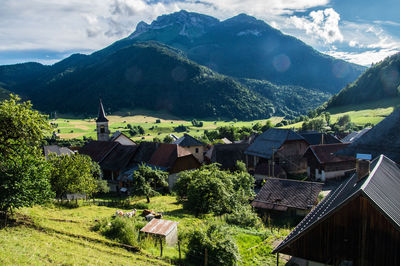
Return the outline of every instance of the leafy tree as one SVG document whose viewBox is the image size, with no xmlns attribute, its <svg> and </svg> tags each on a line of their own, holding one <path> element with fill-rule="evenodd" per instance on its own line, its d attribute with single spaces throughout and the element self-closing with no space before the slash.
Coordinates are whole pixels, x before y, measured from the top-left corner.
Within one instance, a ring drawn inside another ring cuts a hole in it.
<svg viewBox="0 0 400 266">
<path fill-rule="evenodd" d="M 325 120 L 328 126 L 329 124 L 330 126 L 331 118 L 331 114 L 329 112 L 325 112 L 324 117 L 325 115 Z"/>
<path fill-rule="evenodd" d="M 345 115 L 340 117 L 339 116 L 337 123 L 338 125 L 343 127 L 350 123 L 351 121 L 351 119 L 349 115 Z"/>
<path fill-rule="evenodd" d="M 196 229 L 189 234 L 188 252 L 186 257 L 189 261 L 198 265 L 200 264 L 204 264 L 205 252 L 207 248 L 207 258 L 210 265 L 236 265 L 240 258 L 239 250 L 227 227 L 224 227 L 220 225 L 213 224 L 201 227 Z"/>
<path fill-rule="evenodd" d="M 166 135 L 163 140 L 164 143 L 172 143 L 173 142 L 173 138 L 171 136 L 167 135 Z"/>
<path fill-rule="evenodd" d="M 22 102 L 18 96 L 10 95 L 10 98 L 0 103 L 0 211 L 4 212 L 6 217 L 15 209 L 45 202 L 53 196 L 48 178 L 50 168 L 43 155 L 40 145 L 45 135 L 50 133 L 50 127 L 47 121 L 47 117 L 32 109 L 32 104 L 29 102 Z"/>
<path fill-rule="evenodd" d="M 153 142 L 160 143 L 161 143 L 161 139 L 157 137 L 154 137 L 153 140 Z"/>
<path fill-rule="evenodd" d="M 314 119 L 307 121 L 305 121 L 303 122 L 301 130 L 304 131 L 308 130 L 323 131 L 325 124 L 322 118 L 316 118 L 318 119 Z"/>
<path fill-rule="evenodd" d="M 138 169 L 134 172 L 133 176 L 132 193 L 135 195 L 146 196 L 147 202 L 150 203 L 150 197 L 154 196 L 158 194 L 157 188 L 164 188 L 168 186 L 167 180 L 168 178 L 168 174 L 162 171 L 153 169 L 150 166 L 140 165 Z"/>
<path fill-rule="evenodd" d="M 50 180 L 53 190 L 58 198 L 62 198 L 68 194 L 73 194 L 77 193 L 84 194 L 89 197 L 98 191 L 99 167 L 97 163 L 93 162 L 89 156 L 78 154 L 58 156 L 54 154 L 49 155 L 48 160 L 52 167 L 51 170 Z"/>
</svg>

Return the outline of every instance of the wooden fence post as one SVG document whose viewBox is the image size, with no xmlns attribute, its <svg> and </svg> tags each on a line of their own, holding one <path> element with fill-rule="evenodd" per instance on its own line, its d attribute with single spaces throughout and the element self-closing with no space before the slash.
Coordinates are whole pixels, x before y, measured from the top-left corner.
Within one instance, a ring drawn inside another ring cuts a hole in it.
<svg viewBox="0 0 400 266">
<path fill-rule="evenodd" d="M 160 236 L 160 257 L 162 257 L 163 251 L 162 239 Z"/>
<path fill-rule="evenodd" d="M 205 256 L 204 261 L 204 265 L 207 266 L 208 264 L 208 252 L 206 247 L 205 249 L 205 253 L 204 254 Z"/>
</svg>

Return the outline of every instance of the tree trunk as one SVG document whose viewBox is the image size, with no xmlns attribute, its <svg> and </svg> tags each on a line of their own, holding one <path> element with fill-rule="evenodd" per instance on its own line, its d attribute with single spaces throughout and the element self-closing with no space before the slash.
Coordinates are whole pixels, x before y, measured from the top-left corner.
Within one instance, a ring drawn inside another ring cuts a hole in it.
<svg viewBox="0 0 400 266">
<path fill-rule="evenodd" d="M 150 203 L 149 195 L 148 197 L 146 194 L 147 203 Z"/>
</svg>

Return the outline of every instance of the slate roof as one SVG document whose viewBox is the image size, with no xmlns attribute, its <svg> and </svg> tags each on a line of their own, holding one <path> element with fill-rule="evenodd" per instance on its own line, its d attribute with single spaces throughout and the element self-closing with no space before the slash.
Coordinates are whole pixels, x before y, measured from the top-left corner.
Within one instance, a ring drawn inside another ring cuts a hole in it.
<svg viewBox="0 0 400 266">
<path fill-rule="evenodd" d="M 243 143 L 235 144 L 231 143 L 233 144 L 217 144 L 212 148 L 211 161 L 211 162 L 216 163 L 214 162 L 221 164 L 221 168 L 226 169 L 234 169 L 238 160 L 244 162 L 246 161 L 245 155 L 245 151 L 249 146 L 249 144 Z"/>
<path fill-rule="evenodd" d="M 251 155 L 268 159 L 272 158 L 272 150 L 276 151 L 278 149 L 287 141 L 291 141 L 302 140 L 307 141 L 303 137 L 290 129 L 286 129 L 270 128 L 255 139 L 254 141 L 248 148 L 245 152 L 245 154 Z"/>
<path fill-rule="evenodd" d="M 334 136 L 330 134 L 322 133 L 314 131 L 308 131 L 306 132 L 302 132 L 298 133 L 311 145 L 328 144 L 342 143 L 341 141 Z M 323 143 L 322 141 L 323 139 Z"/>
<path fill-rule="evenodd" d="M 104 169 L 114 171 L 122 170 L 127 168 L 131 159 L 135 154 L 137 147 L 136 145 L 123 145 L 119 144 L 113 149 L 110 152 L 100 163 L 101 168 Z"/>
<path fill-rule="evenodd" d="M 203 146 L 205 145 L 203 142 L 199 141 L 191 136 L 187 134 L 183 134 L 185 135 L 171 143 L 184 147 L 197 146 Z"/>
<path fill-rule="evenodd" d="M 137 147 L 136 153 L 135 154 L 132 158 L 130 162 L 130 165 L 132 165 L 144 163 L 148 163 L 150 160 L 152 156 L 157 149 L 160 144 L 155 142 L 141 142 Z"/>
<path fill-rule="evenodd" d="M 44 146 L 43 148 L 45 157 L 47 158 L 47 157 L 50 153 L 54 153 L 57 155 L 70 155 L 75 153 L 67 147 L 62 147 L 55 145 L 50 145 L 48 146 Z"/>
<path fill-rule="evenodd" d="M 175 162 L 177 158 L 192 155 L 189 151 L 182 147 L 176 144 L 171 144 L 161 143 L 150 159 L 149 164 L 164 167 L 168 169 L 168 168 L 172 167 Z"/>
<path fill-rule="evenodd" d="M 352 132 L 343 138 L 342 139 L 341 141 L 344 143 L 349 143 L 353 142 L 369 131 L 372 128 L 365 128 L 360 131 L 356 131 Z"/>
<path fill-rule="evenodd" d="M 166 236 L 177 226 L 179 222 L 172 221 L 160 219 L 157 219 L 153 218 L 149 223 L 140 230 L 142 232 L 159 235 Z"/>
<path fill-rule="evenodd" d="M 289 208 L 293 208 L 305 210 L 311 209 L 317 200 L 318 195 L 322 189 L 323 183 L 310 182 L 287 179 L 271 178 L 267 178 L 263 186 L 252 203 L 251 204 L 253 207 L 266 209 L 286 211 Z"/>
<path fill-rule="evenodd" d="M 84 154 L 89 156 L 96 162 L 101 162 L 110 151 L 120 144 L 118 142 L 102 141 L 90 141 L 90 142 L 84 145 L 79 151 L 80 154 Z"/>
<path fill-rule="evenodd" d="M 382 213 L 400 230 L 400 170 L 399 165 L 383 155 L 381 155 L 372 162 L 371 165 L 372 172 L 368 176 L 358 181 L 357 173 L 344 182 L 320 202 L 294 229 L 274 250 L 273 253 L 278 252 L 301 236 L 305 234 L 312 228 L 327 218 L 336 211 L 340 211 L 341 206 L 342 206 L 357 196 L 362 195 L 372 202 L 375 207 Z"/>
<path fill-rule="evenodd" d="M 108 122 L 108 120 L 105 115 L 104 108 L 102 102 L 101 98 L 100 100 L 99 98 L 99 107 L 98 116 L 96 120 L 96 122 Z"/>
<path fill-rule="evenodd" d="M 366 154 L 371 154 L 373 158 L 383 154 L 396 162 L 400 162 L 400 136 L 399 132 L 400 128 L 400 107 L 390 115 L 383 120 L 362 136 L 349 145 L 347 148 L 339 152 L 338 154 L 351 156 L 355 158 L 357 153 Z"/>
<path fill-rule="evenodd" d="M 339 143 L 337 144 L 313 145 L 309 146 L 309 147 L 305 153 L 305 155 L 310 152 L 313 154 L 320 164 L 331 163 L 335 163 L 347 161 L 352 160 L 356 160 L 352 157 L 348 156 L 340 156 L 336 155 L 337 152 L 342 150 L 346 148 L 349 144 L 350 143 Z"/>
</svg>

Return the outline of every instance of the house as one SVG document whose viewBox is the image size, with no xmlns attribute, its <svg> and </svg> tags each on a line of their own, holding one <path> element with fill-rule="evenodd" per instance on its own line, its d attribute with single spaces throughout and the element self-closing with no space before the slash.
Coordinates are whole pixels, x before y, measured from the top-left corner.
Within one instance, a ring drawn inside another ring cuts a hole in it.
<svg viewBox="0 0 400 266">
<path fill-rule="evenodd" d="M 338 154 L 356 157 L 357 154 L 370 154 L 374 158 L 382 154 L 390 158 L 395 162 L 400 163 L 400 136 L 399 132 L 400 126 L 400 108 L 398 108 L 390 115 L 383 120 L 363 135 L 350 144 L 350 145 L 341 151 L 338 152 Z"/>
<path fill-rule="evenodd" d="M 140 230 L 140 232 L 144 232 L 144 233 L 158 237 L 165 238 L 166 242 L 167 245 L 172 246 L 178 243 L 178 235 L 177 226 L 179 222 L 177 222 L 166 220 L 153 218 L 149 223 Z"/>
<path fill-rule="evenodd" d="M 216 163 L 220 164 L 222 169 L 227 170 L 236 170 L 236 162 L 239 161 L 245 162 L 246 158 L 245 151 L 249 146 L 248 144 L 235 144 L 217 144 L 212 147 L 211 154 L 209 159 L 209 163 Z"/>
<path fill-rule="evenodd" d="M 331 134 L 316 132 L 318 131 L 305 131 L 303 132 L 299 132 L 299 133 L 309 144 L 310 145 L 332 144 L 343 143 L 340 140 Z"/>
<path fill-rule="evenodd" d="M 137 144 L 133 141 L 127 136 L 123 133 L 119 131 L 116 131 L 111 137 L 110 141 L 118 142 L 123 145 L 135 145 Z"/>
<path fill-rule="evenodd" d="M 50 145 L 46 146 L 43 146 L 43 151 L 46 158 L 51 153 L 53 153 L 59 156 L 60 155 L 69 155 L 74 154 L 74 151 L 66 147 L 61 147 L 57 145 Z"/>
<path fill-rule="evenodd" d="M 372 128 L 365 128 L 359 131 L 356 131 L 352 132 L 340 140 L 344 143 L 351 143 L 353 142 L 369 131 Z"/>
<path fill-rule="evenodd" d="M 190 151 L 176 144 L 171 144 L 161 143 L 150 159 L 148 164 L 155 166 L 161 170 L 166 171 L 169 173 L 168 183 L 171 190 L 174 184 L 175 184 L 179 177 L 177 174 L 182 171 L 194 169 L 198 168 L 202 165 L 200 163 L 194 156 Z"/>
<path fill-rule="evenodd" d="M 271 213 L 284 212 L 301 216 L 305 216 L 317 202 L 318 195 L 322 189 L 323 183 L 309 182 L 287 179 L 271 178 L 267 178 L 263 186 L 252 203 L 251 206 L 259 210 Z"/>
<path fill-rule="evenodd" d="M 362 160 L 358 162 L 357 172 L 333 191 L 316 206 L 273 251 L 273 253 L 282 253 L 292 256 L 293 261 L 301 262 L 305 265 L 400 265 L 400 169 L 398 165 L 383 154 L 372 161 Z"/>
<path fill-rule="evenodd" d="M 273 176 L 274 165 L 277 164 L 289 174 L 305 173 L 306 169 L 306 161 L 303 157 L 303 155 L 309 145 L 307 141 L 300 135 L 289 129 L 270 128 L 255 139 L 253 143 L 249 146 L 245 152 L 246 156 L 246 161 L 249 171 L 256 169 L 258 164 L 265 163 L 268 165 L 268 176 Z M 253 163 L 249 163 L 251 159 Z"/>
<path fill-rule="evenodd" d="M 319 180 L 323 182 L 327 179 L 337 178 L 344 177 L 347 172 L 355 169 L 356 165 L 356 161 L 354 157 L 337 155 L 335 154 L 345 148 L 350 144 L 346 143 L 338 143 L 336 144 L 310 145 L 303 157 L 307 159 L 307 173 L 308 177 L 312 180 Z"/>
<path fill-rule="evenodd" d="M 204 160 L 204 152 L 205 144 L 202 142 L 185 133 L 182 137 L 171 143 L 173 143 L 185 148 L 185 149 L 190 151 L 196 159 L 198 159 L 201 164 Z"/>
</svg>

